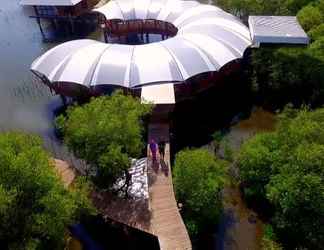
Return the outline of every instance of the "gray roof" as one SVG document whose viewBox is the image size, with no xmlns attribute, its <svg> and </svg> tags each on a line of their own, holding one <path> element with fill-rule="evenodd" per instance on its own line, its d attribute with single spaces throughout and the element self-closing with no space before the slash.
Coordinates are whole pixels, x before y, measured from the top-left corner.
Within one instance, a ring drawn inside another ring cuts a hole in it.
<svg viewBox="0 0 324 250">
<path fill-rule="evenodd" d="M 50 50 L 33 62 L 31 69 L 46 76 L 50 82 L 73 82 L 89 87 L 97 85 L 117 85 L 132 88 L 159 82 L 181 82 L 193 76 L 204 72 L 217 71 L 224 65 L 243 56 L 244 50 L 252 44 L 249 29 L 235 17 L 214 6 L 201 4 L 194 1 L 168 0 L 112 0 L 102 7 L 96 10 L 104 14 L 106 18 L 134 20 L 151 18 L 173 23 L 178 29 L 178 34 L 174 37 L 155 43 L 140 45 L 107 44 L 91 40 L 77 40 L 64 43 Z"/>
<path fill-rule="evenodd" d="M 253 42 L 257 45 L 261 43 L 275 43 L 298 44 L 309 44 L 309 39 L 307 35 L 298 22 L 297 18 L 294 16 L 249 16 L 249 25 Z"/>
</svg>

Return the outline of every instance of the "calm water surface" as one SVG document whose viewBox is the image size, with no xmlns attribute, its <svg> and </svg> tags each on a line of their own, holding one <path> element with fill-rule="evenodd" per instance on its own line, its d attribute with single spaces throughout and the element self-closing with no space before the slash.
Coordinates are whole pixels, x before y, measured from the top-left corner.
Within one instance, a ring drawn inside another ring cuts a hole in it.
<svg viewBox="0 0 324 250">
<path fill-rule="evenodd" d="M 248 208 L 237 185 L 228 185 L 224 190 L 223 195 L 224 199 L 224 212 L 218 227 L 218 237 L 216 241 L 216 249 L 233 250 L 259 250 L 263 231 L 263 224 L 255 212 Z M 260 108 L 257 108 L 252 111 L 251 115 L 248 119 L 242 120 L 235 125 L 231 127 L 229 134 L 227 136 L 229 143 L 234 152 L 237 152 L 243 142 L 252 136 L 257 133 L 271 131 L 274 129 L 276 123 L 275 116 L 271 113 L 265 111 Z M 236 167 L 232 166 L 234 172 L 237 171 Z"/>
<path fill-rule="evenodd" d="M 17 0 L 6 0 L 1 1 L 0 12 L 0 125 L 1 129 L 21 129 L 42 134 L 48 133 L 51 128 L 51 121 L 52 117 L 48 111 L 49 105 L 53 99 L 47 89 L 33 83 L 29 67 L 32 61 L 52 46 L 54 44 L 43 44 L 42 39 L 36 21 L 28 17 L 33 11 L 29 8 L 24 8 L 19 5 Z"/>
</svg>

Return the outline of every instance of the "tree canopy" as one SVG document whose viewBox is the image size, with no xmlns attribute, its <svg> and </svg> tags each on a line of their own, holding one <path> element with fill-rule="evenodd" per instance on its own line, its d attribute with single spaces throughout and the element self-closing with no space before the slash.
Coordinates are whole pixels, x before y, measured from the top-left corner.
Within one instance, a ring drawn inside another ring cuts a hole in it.
<svg viewBox="0 0 324 250">
<path fill-rule="evenodd" d="M 67 190 L 55 172 L 48 155 L 42 148 L 41 139 L 35 136 L 12 132 L 0 134 L 0 245 L 5 249 L 63 249 L 66 227 L 76 222 L 81 215 L 93 211 L 87 196 L 87 188 L 81 184 L 76 185 L 73 189 Z"/>
<path fill-rule="evenodd" d="M 324 15 L 323 15 L 318 7 L 311 5 L 307 5 L 299 11 L 297 16 L 300 23 L 305 30 L 306 31 L 308 31 L 318 26 L 324 22 Z"/>
<path fill-rule="evenodd" d="M 247 21 L 249 15 L 290 15 L 294 14 L 296 8 L 300 3 L 301 1 L 305 2 L 309 2 L 309 0 L 293 0 L 289 1 L 285 0 L 215 0 L 215 4 L 220 7 L 229 12 L 243 19 L 243 21 Z"/>
<path fill-rule="evenodd" d="M 142 136 L 144 131 L 143 124 L 143 118 L 150 113 L 152 106 L 145 104 L 141 104 L 139 100 L 131 96 L 124 95 L 119 91 L 110 96 L 105 96 L 94 98 L 88 103 L 82 106 L 73 106 L 68 109 L 66 116 L 61 115 L 57 120 L 57 126 L 63 133 L 64 141 L 71 150 L 79 157 L 87 161 L 87 163 L 95 167 L 97 172 L 95 179 L 95 183 L 101 188 L 108 188 L 120 177 L 124 174 L 126 174 L 131 162 L 131 157 L 135 158 L 139 156 L 144 147 Z"/>
<path fill-rule="evenodd" d="M 272 223 L 279 236 L 280 240 L 291 247 L 296 247 L 312 249 L 319 249 L 324 243 L 324 229 L 323 225 L 324 203 L 324 108 L 313 111 L 309 111 L 305 109 L 298 111 L 287 109 L 281 116 L 279 125 L 275 132 L 259 134 L 249 140 L 243 145 L 238 158 L 238 164 L 240 171 L 241 182 L 243 183 L 245 195 L 251 198 L 257 198 L 261 197 L 268 200 L 274 209 L 274 215 L 272 219 Z"/>
<path fill-rule="evenodd" d="M 226 162 L 216 159 L 214 155 L 208 151 L 203 149 L 187 149 L 177 153 L 174 168 L 174 184 L 177 201 L 183 204 L 183 211 L 184 219 L 190 234 L 194 236 L 198 233 L 201 232 L 206 225 L 210 225 L 216 224 L 222 208 L 220 192 L 223 188 L 225 183 L 225 176 Z"/>
</svg>

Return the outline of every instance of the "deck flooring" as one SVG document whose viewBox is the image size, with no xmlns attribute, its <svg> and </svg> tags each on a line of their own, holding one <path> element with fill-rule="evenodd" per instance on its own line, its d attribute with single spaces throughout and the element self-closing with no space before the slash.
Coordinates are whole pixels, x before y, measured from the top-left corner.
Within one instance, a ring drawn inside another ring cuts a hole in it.
<svg viewBox="0 0 324 250">
<path fill-rule="evenodd" d="M 60 177 L 65 187 L 69 187 L 76 177 L 76 171 L 66 162 L 62 160 L 57 159 L 53 159 L 53 162 L 54 168 Z"/>
<path fill-rule="evenodd" d="M 160 244 L 161 250 L 188 250 L 192 249 L 190 239 L 185 226 L 178 209 L 174 194 L 172 180 L 172 176 L 170 168 L 170 155 L 169 132 L 169 128 L 168 124 L 150 124 L 149 127 L 148 140 L 154 139 L 157 143 L 160 141 L 166 142 L 164 160 L 159 155 L 158 160 L 159 164 L 152 164 L 152 161 L 148 157 L 149 198 L 149 205 L 151 213 L 151 225 L 153 234 L 157 236 Z"/>
</svg>

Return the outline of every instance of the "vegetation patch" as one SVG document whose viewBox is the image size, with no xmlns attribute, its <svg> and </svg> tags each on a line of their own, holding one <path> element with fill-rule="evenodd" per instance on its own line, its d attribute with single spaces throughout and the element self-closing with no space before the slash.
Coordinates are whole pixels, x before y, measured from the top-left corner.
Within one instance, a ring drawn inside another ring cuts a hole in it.
<svg viewBox="0 0 324 250">
<path fill-rule="evenodd" d="M 240 172 L 240 179 L 244 188 L 244 192 L 247 198 L 256 200 L 265 199 L 270 203 L 274 210 L 274 214 L 271 219 L 273 230 L 284 247 L 293 248 L 320 249 L 324 244 L 324 229 L 323 225 L 324 203 L 324 108 L 310 111 L 305 108 L 298 111 L 287 107 L 281 115 L 278 127 L 273 133 L 260 133 L 243 144 L 237 162 Z"/>
<path fill-rule="evenodd" d="M 39 137 L 20 133 L 9 132 L 0 135 L 0 241 L 1 249 L 64 249 L 65 241 L 64 241 L 68 226 L 78 221 L 82 215 L 86 215 L 94 212 L 88 197 L 88 189 L 85 181 L 78 181 L 70 190 L 66 189 L 56 173 L 48 155 L 42 148 L 42 143 Z"/>
<path fill-rule="evenodd" d="M 174 174 L 174 184 L 176 196 L 179 203 L 183 204 L 182 211 L 181 211 L 186 225 L 189 232 L 193 238 L 210 226 L 216 224 L 222 211 L 222 204 L 221 193 L 226 181 L 226 174 L 227 162 L 218 159 L 211 153 L 207 150 L 203 149 L 186 149 L 179 152 L 176 156 L 173 174 Z"/>
</svg>

